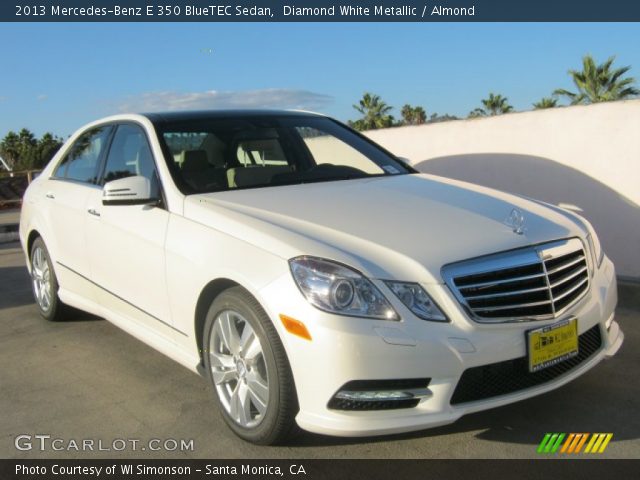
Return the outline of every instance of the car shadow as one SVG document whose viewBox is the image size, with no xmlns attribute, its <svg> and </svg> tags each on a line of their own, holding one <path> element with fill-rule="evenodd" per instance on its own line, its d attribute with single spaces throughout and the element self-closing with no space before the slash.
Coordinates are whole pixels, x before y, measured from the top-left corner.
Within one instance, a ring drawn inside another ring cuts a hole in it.
<svg viewBox="0 0 640 480">
<path fill-rule="evenodd" d="M 27 268 L 23 266 L 10 266 L 6 267 L 0 267 L 0 310 L 25 306 L 30 305 L 35 305 L 30 283 L 30 277 Z M 101 318 L 71 307 L 65 306 L 67 310 L 65 317 L 65 321 L 72 322 L 78 322 L 102 320 Z"/>
<path fill-rule="evenodd" d="M 594 226 L 605 250 L 618 267 L 618 273 L 623 276 L 640 277 L 640 227 L 640 206 L 599 181 L 577 170 L 547 158 L 528 155 L 497 153 L 480 153 L 445 156 L 417 162 L 414 166 L 418 171 L 469 182 L 504 191 L 537 199 L 553 204 L 568 207 L 587 218 Z"/>
<path fill-rule="evenodd" d="M 22 306 L 34 303 L 33 296 L 30 287 L 30 281 L 29 274 L 26 268 L 22 266 L 0 267 L 0 309 L 10 308 Z"/>
</svg>

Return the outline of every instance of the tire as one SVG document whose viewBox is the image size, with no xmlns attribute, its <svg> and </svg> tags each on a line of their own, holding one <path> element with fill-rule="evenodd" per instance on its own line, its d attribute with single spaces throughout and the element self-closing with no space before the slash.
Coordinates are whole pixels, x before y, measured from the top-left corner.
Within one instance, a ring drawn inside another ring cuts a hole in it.
<svg viewBox="0 0 640 480">
<path fill-rule="evenodd" d="M 58 293 L 59 286 L 50 256 L 42 238 L 38 237 L 34 241 L 30 251 L 30 258 L 32 286 L 35 301 L 41 316 L 49 321 L 63 321 L 66 312 L 65 305 L 59 300 Z"/>
<path fill-rule="evenodd" d="M 233 287 L 220 294 L 210 306 L 204 326 L 203 347 L 205 368 L 223 418 L 232 431 L 244 440 L 261 445 L 281 444 L 296 430 L 295 417 L 298 412 L 298 405 L 292 373 L 284 348 L 274 326 L 256 299 L 242 287 Z"/>
</svg>

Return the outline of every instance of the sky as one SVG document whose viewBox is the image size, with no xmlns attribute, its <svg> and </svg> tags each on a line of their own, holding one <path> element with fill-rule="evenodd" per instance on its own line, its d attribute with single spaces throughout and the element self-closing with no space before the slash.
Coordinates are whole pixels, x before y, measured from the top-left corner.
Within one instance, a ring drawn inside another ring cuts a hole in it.
<svg viewBox="0 0 640 480">
<path fill-rule="evenodd" d="M 429 113 L 465 116 L 492 92 L 506 96 L 517 111 L 532 109 L 531 104 L 558 88 L 572 88 L 567 70 L 580 67 L 581 57 L 589 52 L 599 61 L 616 54 L 616 65 L 632 65 L 631 74 L 640 79 L 640 24 L 602 23 L 426 23 L 418 24 L 396 23 L 182 23 L 0 24 L 0 139 L 9 131 L 27 127 L 39 135 L 47 131 L 66 137 L 86 123 L 114 113 L 213 108 L 298 108 L 322 112 L 344 121 L 359 117 L 353 107 L 366 91 L 377 94 L 394 108 L 396 118 L 403 104 L 421 105 Z"/>
</svg>

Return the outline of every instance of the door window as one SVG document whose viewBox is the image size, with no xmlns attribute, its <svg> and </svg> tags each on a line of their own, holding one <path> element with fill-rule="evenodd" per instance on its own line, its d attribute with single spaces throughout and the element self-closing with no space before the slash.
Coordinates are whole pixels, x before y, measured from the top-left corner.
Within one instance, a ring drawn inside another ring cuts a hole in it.
<svg viewBox="0 0 640 480">
<path fill-rule="evenodd" d="M 111 126 L 102 126 L 93 128 L 82 135 L 77 139 L 63 160 L 57 168 L 54 174 L 55 177 L 88 183 L 96 183 L 98 167 L 102 153 L 108 141 L 109 134 L 111 130 Z"/>
<path fill-rule="evenodd" d="M 152 193 L 157 194 L 159 185 L 155 164 L 144 130 L 137 125 L 126 124 L 118 126 L 111 145 L 106 162 L 104 172 L 102 179 L 102 184 L 111 181 L 131 176 L 142 176 L 150 180 L 152 188 Z"/>
</svg>

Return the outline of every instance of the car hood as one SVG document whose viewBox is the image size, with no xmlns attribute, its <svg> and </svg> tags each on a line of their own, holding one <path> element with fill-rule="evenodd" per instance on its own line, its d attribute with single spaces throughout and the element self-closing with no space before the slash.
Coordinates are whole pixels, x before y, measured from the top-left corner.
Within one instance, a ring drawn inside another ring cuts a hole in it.
<svg viewBox="0 0 640 480">
<path fill-rule="evenodd" d="M 284 258 L 305 255 L 325 257 L 348 264 L 375 278 L 398 278 L 429 283 L 442 282 L 441 267 L 446 264 L 487 254 L 573 236 L 585 236 L 578 225 L 560 210 L 549 208 L 541 203 L 476 185 L 424 174 L 413 174 L 231 191 L 188 196 L 185 203 L 185 216 L 272 252 Z M 515 207 L 524 215 L 524 233 L 518 234 L 505 222 Z"/>
</svg>

